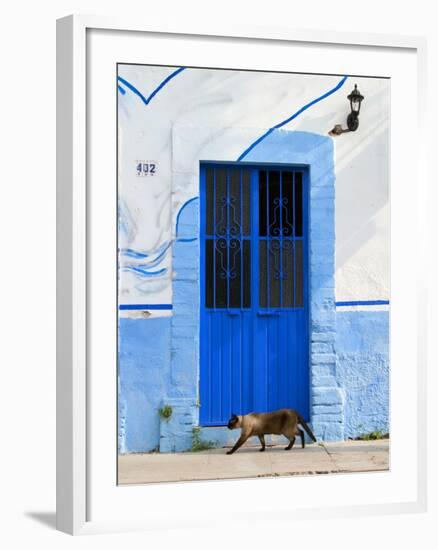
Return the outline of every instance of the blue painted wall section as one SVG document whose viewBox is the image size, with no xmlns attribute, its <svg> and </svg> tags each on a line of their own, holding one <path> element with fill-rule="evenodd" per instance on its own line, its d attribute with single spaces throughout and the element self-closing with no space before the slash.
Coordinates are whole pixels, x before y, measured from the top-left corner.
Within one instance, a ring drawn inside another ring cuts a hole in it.
<svg viewBox="0 0 438 550">
<path fill-rule="evenodd" d="M 377 430 L 385 432 L 389 431 L 389 311 L 337 311 L 337 334 L 336 338 L 337 356 L 337 370 L 336 375 L 338 383 L 345 391 L 345 438 L 354 437 Z"/>
<path fill-rule="evenodd" d="M 173 246 L 173 314 L 171 322 L 172 337 L 171 350 L 171 382 L 166 400 L 173 408 L 171 420 L 162 422 L 161 427 L 160 449 L 162 452 L 190 450 L 192 443 L 192 429 L 198 422 L 199 410 L 197 406 L 198 395 L 199 360 L 199 200 L 192 200 L 187 202 L 178 215 L 178 237 Z"/>
<path fill-rule="evenodd" d="M 135 452 L 147 452 L 158 448 L 160 435 L 160 419 L 157 411 L 162 405 L 163 397 L 168 393 L 171 382 L 170 361 L 171 335 L 171 317 L 159 317 L 161 318 L 139 319 L 120 318 L 119 323 L 119 447 L 120 453 Z"/>
<path fill-rule="evenodd" d="M 199 214 L 198 201 L 189 201 L 181 211 L 178 224 L 178 237 L 172 247 L 174 276 L 173 293 L 173 317 L 166 317 L 138 319 L 121 318 L 119 324 L 119 397 L 118 412 L 120 453 L 146 452 L 158 449 L 162 452 L 182 451 L 192 447 L 192 429 L 198 422 L 199 410 L 197 405 L 199 350 L 199 244 L 198 240 Z M 158 409 L 169 404 L 174 412 L 169 420 L 160 420 Z M 148 309 L 145 305 L 134 309 Z"/>
</svg>

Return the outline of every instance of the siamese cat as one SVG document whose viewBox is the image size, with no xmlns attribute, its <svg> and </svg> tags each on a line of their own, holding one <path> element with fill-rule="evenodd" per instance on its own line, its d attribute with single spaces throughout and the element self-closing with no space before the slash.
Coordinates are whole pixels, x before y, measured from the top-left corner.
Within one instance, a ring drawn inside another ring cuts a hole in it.
<svg viewBox="0 0 438 550">
<path fill-rule="evenodd" d="M 297 433 L 300 435 L 302 448 L 305 448 L 304 434 L 303 430 L 299 427 L 299 423 L 315 443 L 317 441 L 311 430 L 300 414 L 296 411 L 292 409 L 282 409 L 277 411 L 265 413 L 250 413 L 246 415 L 237 415 L 233 413 L 228 423 L 228 428 L 232 430 L 237 428 L 241 428 L 241 434 L 238 440 L 231 450 L 227 451 L 227 454 L 232 454 L 246 442 L 249 437 L 254 436 L 258 436 L 262 447 L 259 451 L 265 451 L 265 442 L 264 435 L 269 434 L 283 435 L 290 441 L 285 450 L 290 450 L 294 445 Z"/>
</svg>

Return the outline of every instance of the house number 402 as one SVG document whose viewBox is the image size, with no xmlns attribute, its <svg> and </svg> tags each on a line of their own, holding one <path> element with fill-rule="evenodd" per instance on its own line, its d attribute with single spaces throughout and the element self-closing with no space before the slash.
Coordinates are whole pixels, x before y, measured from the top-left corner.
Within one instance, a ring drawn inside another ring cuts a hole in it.
<svg viewBox="0 0 438 550">
<path fill-rule="evenodd" d="M 147 175 L 153 176 L 156 174 L 156 170 L 157 166 L 156 162 L 150 161 L 137 161 L 136 166 L 137 175 L 140 176 L 149 176 Z"/>
</svg>

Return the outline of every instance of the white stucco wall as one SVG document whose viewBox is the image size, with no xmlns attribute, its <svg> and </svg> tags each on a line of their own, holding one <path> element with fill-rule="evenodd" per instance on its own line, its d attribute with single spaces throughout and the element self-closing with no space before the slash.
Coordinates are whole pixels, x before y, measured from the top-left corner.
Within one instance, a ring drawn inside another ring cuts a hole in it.
<svg viewBox="0 0 438 550">
<path fill-rule="evenodd" d="M 120 81 L 119 104 L 119 191 L 120 217 L 119 248 L 128 252 L 120 256 L 120 304 L 172 304 L 171 242 L 175 237 L 176 218 L 181 207 L 185 202 L 198 194 L 198 175 L 193 169 L 194 159 L 235 161 L 246 148 L 266 131 L 335 87 L 343 76 L 306 75 L 199 69 L 185 69 L 161 88 L 147 105 L 138 93 L 147 98 L 176 68 L 121 65 L 118 73 L 132 88 Z M 390 81 L 385 79 L 349 77 L 339 90 L 311 106 L 284 127 L 288 130 L 306 131 L 326 135 L 335 124 L 344 123 L 350 107 L 346 98 L 356 83 L 364 96 L 359 131 L 335 137 L 336 193 L 336 300 L 389 300 L 389 117 Z M 137 176 L 137 161 L 150 161 L 156 164 L 156 174 L 147 176 Z M 124 315 L 136 316 L 132 311 Z"/>
</svg>

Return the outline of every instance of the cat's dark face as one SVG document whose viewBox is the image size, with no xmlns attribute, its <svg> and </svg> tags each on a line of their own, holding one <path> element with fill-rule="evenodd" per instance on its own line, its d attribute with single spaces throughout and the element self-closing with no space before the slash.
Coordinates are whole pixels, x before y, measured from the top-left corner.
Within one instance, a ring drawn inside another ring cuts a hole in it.
<svg viewBox="0 0 438 550">
<path fill-rule="evenodd" d="M 233 414 L 232 415 L 227 425 L 229 430 L 235 429 L 239 427 L 239 419 L 237 415 Z"/>
</svg>

